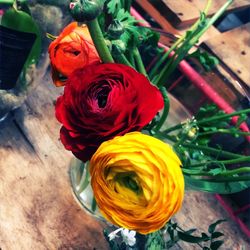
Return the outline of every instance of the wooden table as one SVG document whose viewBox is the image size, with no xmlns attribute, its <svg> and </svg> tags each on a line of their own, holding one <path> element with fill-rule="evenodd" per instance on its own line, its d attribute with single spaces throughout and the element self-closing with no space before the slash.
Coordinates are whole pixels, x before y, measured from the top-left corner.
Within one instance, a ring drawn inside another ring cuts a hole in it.
<svg viewBox="0 0 250 250">
<path fill-rule="evenodd" d="M 1 125 L 0 136 L 0 246 L 1 250 L 28 250 L 32 249 L 41 250 L 57 250 L 74 250 L 109 249 L 102 235 L 103 225 L 84 212 L 73 198 L 68 175 L 68 164 L 72 154 L 65 150 L 58 138 L 60 126 L 54 116 L 54 104 L 56 99 L 63 90 L 54 86 L 51 81 L 48 66 L 48 59 L 47 59 L 36 75 L 36 87 L 31 93 L 21 108 L 15 112 L 14 117 Z M 222 209 L 215 199 L 213 195 L 194 192 L 187 192 L 182 210 L 178 214 L 175 219 L 185 229 L 196 227 L 201 230 L 206 231 L 209 224 L 218 219 L 227 218 L 227 214 Z M 224 249 L 237 249 L 241 246 L 250 246 L 230 219 L 220 227 L 226 236 Z M 188 246 L 181 244 L 174 249 L 198 249 L 194 246 Z M 174 113 L 173 119 L 179 119 L 177 113 L 183 114 L 183 110 L 176 107 Z"/>
<path fill-rule="evenodd" d="M 96 220 L 89 216 L 78 206 L 73 197 L 68 176 L 68 166 L 71 154 L 65 150 L 58 139 L 60 126 L 54 117 L 54 102 L 63 88 L 56 88 L 52 85 L 49 74 L 47 70 L 48 64 L 48 59 L 41 70 L 39 70 L 35 80 L 37 84 L 36 89 L 32 92 L 22 108 L 17 111 L 13 120 L 9 120 L 2 125 L 0 132 L 0 195 L 1 199 L 0 206 L 0 248 L 3 250 L 34 249 L 38 250 L 47 249 L 95 249 L 107 249 L 106 243 L 102 235 L 102 226 Z"/>
</svg>

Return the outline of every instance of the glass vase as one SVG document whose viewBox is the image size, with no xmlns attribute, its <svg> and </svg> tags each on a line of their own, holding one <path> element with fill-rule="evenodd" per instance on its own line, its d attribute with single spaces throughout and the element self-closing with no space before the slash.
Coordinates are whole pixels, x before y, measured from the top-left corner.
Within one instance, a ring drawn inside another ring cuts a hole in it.
<svg viewBox="0 0 250 250">
<path fill-rule="evenodd" d="M 31 65 L 25 72 L 26 73 L 22 72 L 17 82 L 15 87 L 9 90 L 0 89 L 0 124 L 4 122 L 5 119 L 9 116 L 10 112 L 16 109 L 21 106 L 26 99 L 29 94 L 34 87 L 35 83 L 34 78 L 35 80 L 35 75 L 37 75 L 37 69 L 35 65 Z"/>
<path fill-rule="evenodd" d="M 85 211 L 98 219 L 105 221 L 100 212 L 96 204 L 94 197 L 93 192 L 90 181 L 89 166 L 88 162 L 84 163 L 76 158 L 75 157 L 71 159 L 69 172 L 70 180 L 74 196 L 80 205 Z"/>
<path fill-rule="evenodd" d="M 88 213 L 92 215 L 98 219 L 106 222 L 102 216 L 96 204 L 90 182 L 89 166 L 88 163 L 84 163 L 76 158 L 72 158 L 70 162 L 69 175 L 72 188 L 74 196 L 81 207 Z M 163 129 L 181 122 L 191 117 L 190 115 L 183 105 L 176 99 L 173 96 L 169 95 L 170 104 L 170 108 L 168 117 L 164 125 L 163 124 Z"/>
</svg>

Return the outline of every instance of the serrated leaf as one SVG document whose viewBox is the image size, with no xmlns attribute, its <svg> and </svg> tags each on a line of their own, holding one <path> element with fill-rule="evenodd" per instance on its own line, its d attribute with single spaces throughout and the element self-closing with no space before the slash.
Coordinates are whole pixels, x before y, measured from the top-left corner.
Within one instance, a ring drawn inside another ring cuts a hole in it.
<svg viewBox="0 0 250 250">
<path fill-rule="evenodd" d="M 211 243 L 210 248 L 212 250 L 216 250 L 220 248 L 220 246 L 225 242 L 223 241 L 215 241 Z"/>
<path fill-rule="evenodd" d="M 218 220 L 214 223 L 209 226 L 208 231 L 211 235 L 215 230 L 216 226 L 226 221 L 225 219 L 221 219 L 219 220 Z"/>
<path fill-rule="evenodd" d="M 200 51 L 202 50 L 198 49 L 197 50 L 188 56 L 188 58 L 196 58 L 201 64 L 206 71 L 211 71 L 218 63 L 219 65 L 219 60 L 214 56 L 210 55 L 209 53 L 205 51 Z"/>
<path fill-rule="evenodd" d="M 226 114 L 221 110 L 219 110 L 217 106 L 214 104 L 207 104 L 209 105 L 205 105 L 201 107 L 195 117 L 198 120 L 202 120 L 200 119 L 211 117 L 215 115 Z M 230 120 L 229 118 L 228 120 Z"/>
<path fill-rule="evenodd" d="M 116 16 L 118 11 L 123 7 L 121 1 L 119 0 L 109 0 L 107 4 L 108 13 L 114 15 L 112 16 Z"/>
</svg>

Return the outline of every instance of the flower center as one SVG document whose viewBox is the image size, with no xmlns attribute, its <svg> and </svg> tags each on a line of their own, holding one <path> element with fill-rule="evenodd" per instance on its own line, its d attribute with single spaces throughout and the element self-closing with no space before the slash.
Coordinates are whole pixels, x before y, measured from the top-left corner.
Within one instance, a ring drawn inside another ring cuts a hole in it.
<svg viewBox="0 0 250 250">
<path fill-rule="evenodd" d="M 110 90 L 110 88 L 106 87 L 102 89 L 98 92 L 97 97 L 98 104 L 99 108 L 104 108 L 106 106 L 108 97 Z"/>
<path fill-rule="evenodd" d="M 118 173 L 115 178 L 118 183 L 123 186 L 129 189 L 137 194 L 141 193 L 141 188 L 136 181 L 135 178 L 136 177 L 134 173 Z"/>
</svg>

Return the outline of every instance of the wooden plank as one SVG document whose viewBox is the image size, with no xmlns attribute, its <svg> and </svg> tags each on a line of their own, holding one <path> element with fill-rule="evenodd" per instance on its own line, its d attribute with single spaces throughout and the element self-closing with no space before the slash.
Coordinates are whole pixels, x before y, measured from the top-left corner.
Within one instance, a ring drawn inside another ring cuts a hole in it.
<svg viewBox="0 0 250 250">
<path fill-rule="evenodd" d="M 248 24 L 243 25 L 238 28 L 225 32 L 206 41 L 205 40 L 205 44 L 228 68 L 232 70 L 234 74 L 240 78 L 249 88 L 250 86 L 250 76 L 249 72 L 250 58 L 250 23 L 246 23 Z"/>
<path fill-rule="evenodd" d="M 180 0 L 176 1 L 168 0 L 149 0 L 149 2 L 153 4 L 168 21 L 172 23 L 173 26 L 178 27 L 185 27 L 191 24 L 196 21 L 199 17 L 200 11 L 204 10 L 207 1 L 201 0 Z M 233 11 L 249 7 L 250 5 L 250 0 L 238 0 L 229 6 L 228 11 Z M 216 12 L 222 5 L 226 3 L 226 0 L 217 0 L 213 2 L 208 13 L 210 15 Z"/>
<path fill-rule="evenodd" d="M 137 0 L 136 2 L 160 25 L 163 31 L 174 35 L 179 36 L 183 34 L 187 31 L 189 27 L 176 29 L 167 19 L 165 15 L 160 12 L 155 6 L 148 1 L 142 0 Z M 219 34 L 221 33 L 213 26 L 212 25 L 200 39 L 199 42 L 200 43 L 210 38 Z M 172 42 L 172 39 L 167 36 L 164 36 L 164 32 L 161 37 L 161 42 L 170 47 Z"/>
<path fill-rule="evenodd" d="M 136 1 L 151 17 L 161 26 L 163 30 L 167 31 L 170 33 L 178 35 L 179 33 L 179 31 L 174 28 L 167 20 L 164 15 L 161 14 L 150 2 L 151 1 L 140 0 L 136 0 Z"/>
<path fill-rule="evenodd" d="M 0 248 L 11 250 L 35 249 L 39 250 L 48 249 L 83 249 L 87 250 L 96 248 L 99 249 L 107 249 L 106 241 L 102 235 L 102 226 L 98 221 L 84 212 L 75 201 L 73 197 L 69 181 L 68 172 L 68 165 L 71 158 L 71 154 L 65 150 L 58 140 L 59 130 L 60 126 L 54 117 L 54 107 L 53 103 L 54 97 L 58 95 L 58 90 L 50 84 L 44 84 L 45 78 L 40 78 L 38 73 L 36 80 L 39 85 L 33 92 L 31 98 L 17 113 L 16 122 L 9 122 L 0 131 L 0 195 L 1 199 L 0 206 Z M 38 106 L 34 108 L 33 104 Z"/>
<path fill-rule="evenodd" d="M 0 134 L 1 141 L 0 144 L 0 195 L 1 199 L 0 206 L 0 218 L 1 222 L 0 231 L 0 245 L 2 249 L 16 250 L 27 249 L 35 249 L 39 250 L 48 249 L 93 249 L 98 243 L 98 249 L 106 249 L 104 240 L 102 240 L 101 226 L 94 219 L 87 215 L 82 211 L 74 200 L 71 191 L 67 173 L 67 166 L 69 159 L 66 154 L 60 154 L 63 159 L 58 159 L 58 163 L 51 164 L 54 152 L 47 156 L 47 161 L 42 161 L 36 153 L 36 149 L 30 146 L 19 131 L 14 123 L 10 122 L 5 128 L 1 129 Z"/>
</svg>

